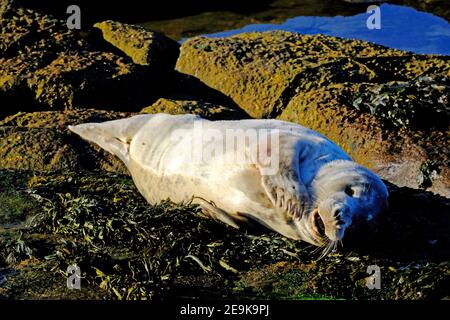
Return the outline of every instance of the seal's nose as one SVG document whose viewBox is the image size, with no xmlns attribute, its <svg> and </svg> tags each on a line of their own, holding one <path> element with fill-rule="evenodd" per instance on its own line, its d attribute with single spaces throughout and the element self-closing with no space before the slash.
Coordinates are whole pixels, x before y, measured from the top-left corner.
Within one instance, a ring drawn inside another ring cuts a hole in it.
<svg viewBox="0 0 450 320">
<path fill-rule="evenodd" d="M 343 238 L 345 230 L 347 226 L 346 217 L 346 208 L 340 206 L 336 206 L 328 211 L 322 212 L 321 216 L 324 223 L 324 235 L 329 239 L 333 241 L 341 240 Z"/>
<path fill-rule="evenodd" d="M 341 214 L 341 210 L 339 209 L 335 209 L 333 212 L 333 216 L 336 218 L 338 218 Z"/>
</svg>

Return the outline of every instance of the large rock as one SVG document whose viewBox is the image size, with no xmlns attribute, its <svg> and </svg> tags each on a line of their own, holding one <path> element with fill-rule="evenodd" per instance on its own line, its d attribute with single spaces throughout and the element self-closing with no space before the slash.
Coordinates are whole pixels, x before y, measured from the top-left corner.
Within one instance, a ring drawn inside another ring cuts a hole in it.
<svg viewBox="0 0 450 320">
<path fill-rule="evenodd" d="M 54 55 L 63 50 L 71 50 L 84 49 L 88 46 L 76 33 L 69 30 L 64 22 L 53 18 L 50 16 L 20 7 L 13 0 L 1 0 L 0 5 L 0 57 L 11 57 L 21 52 L 26 53 L 39 50 L 44 51 L 46 55 Z"/>
<path fill-rule="evenodd" d="M 108 42 L 119 49 L 129 57 L 137 64 L 151 67 L 156 69 L 167 70 L 172 70 L 175 65 L 179 52 L 179 44 L 175 41 L 159 33 L 149 31 L 139 26 L 126 24 L 109 20 L 100 23 L 96 23 L 94 27 L 99 29 L 102 33 L 103 38 Z"/>
<path fill-rule="evenodd" d="M 76 52 L 62 53 L 48 65 L 36 71 L 28 81 L 29 86 L 35 94 L 35 99 L 42 104 L 51 108 L 61 110 L 83 107 L 100 108 L 107 106 L 112 109 L 132 110 L 134 105 L 139 105 L 145 84 L 142 78 L 144 74 L 134 65 L 126 62 L 121 58 L 112 53 L 96 52 Z"/>
<path fill-rule="evenodd" d="M 82 51 L 62 52 L 53 59 L 46 59 L 38 52 L 34 52 L 28 55 L 21 55 L 8 59 L 0 59 L 3 67 L 0 71 L 0 94 L 11 102 L 3 106 L 1 112 L 24 110 L 49 109 L 62 110 L 80 108 L 101 108 L 107 106 L 112 109 L 131 110 L 145 101 L 146 82 L 143 78 L 143 72 L 136 66 L 127 62 L 122 58 L 112 53 Z"/>
<path fill-rule="evenodd" d="M 399 185 L 424 188 L 450 197 L 449 138 L 450 113 L 448 100 L 450 95 L 450 57 L 417 55 L 363 42 L 324 36 L 308 36 L 282 32 L 266 32 L 243 34 L 227 38 L 207 38 L 199 37 L 187 40 L 182 46 L 177 66 L 178 71 L 197 77 L 207 85 L 227 95 L 252 116 L 268 118 L 278 118 L 299 123 L 323 133 L 344 148 L 355 160 L 375 170 L 383 177 Z"/>
<path fill-rule="evenodd" d="M 0 97 L 2 101 L 1 112 L 35 108 L 34 93 L 28 86 L 27 82 L 37 70 L 49 64 L 61 52 L 72 50 L 86 50 L 88 46 L 77 34 L 69 30 L 64 23 L 53 18 L 18 6 L 12 0 L 1 0 L 0 5 L 0 66 Z"/>
<path fill-rule="evenodd" d="M 298 82 L 305 82 L 309 80 L 316 82 L 331 82 L 348 80 L 371 81 L 375 76 L 373 72 L 351 58 L 364 58 L 380 56 L 405 55 L 404 53 L 369 44 L 359 41 L 348 40 L 322 36 L 303 36 L 282 31 L 278 32 L 254 33 L 242 34 L 228 38 L 208 38 L 198 37 L 190 39 L 183 43 L 176 68 L 178 71 L 195 76 L 211 87 L 228 95 L 253 117 L 266 117 L 280 112 L 286 105 L 291 97 L 295 92 Z M 323 73 L 314 72 L 319 67 L 325 69 Z M 304 80 L 304 73 L 312 74 Z"/>
<path fill-rule="evenodd" d="M 94 44 L 88 44 L 77 32 L 69 30 L 64 22 L 36 12 L 16 6 L 12 1 L 3 0 L 1 4 L 0 65 L 0 98 L 3 102 L 0 113 L 9 114 L 19 111 L 29 111 L 54 109 L 59 110 L 81 108 L 105 108 L 137 111 L 152 101 L 164 76 L 148 70 L 112 52 L 103 52 Z M 162 39 L 154 37 L 153 47 L 157 47 Z M 158 65 L 162 62 L 162 57 L 160 61 L 152 61 Z M 158 83 L 154 80 L 158 77 Z"/>
</svg>

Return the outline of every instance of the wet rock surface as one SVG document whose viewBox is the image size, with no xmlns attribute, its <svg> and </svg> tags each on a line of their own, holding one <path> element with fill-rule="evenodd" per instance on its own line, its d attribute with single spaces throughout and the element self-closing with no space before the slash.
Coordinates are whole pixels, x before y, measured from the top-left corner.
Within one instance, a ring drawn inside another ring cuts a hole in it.
<svg viewBox="0 0 450 320">
<path fill-rule="evenodd" d="M 436 300 L 450 298 L 449 140 L 448 105 L 450 66 L 448 57 L 419 56 L 358 41 L 319 36 L 301 36 L 282 32 L 244 35 L 227 39 L 192 39 L 183 44 L 176 71 L 172 69 L 177 48 L 170 41 L 136 27 L 109 21 L 100 25 L 104 39 L 95 34 L 86 37 L 68 30 L 60 20 L 18 6 L 10 0 L 0 0 L 0 299 L 162 299 L 178 297 L 203 298 L 346 299 L 413 299 Z M 339 144 L 359 162 L 372 168 L 383 176 L 390 191 L 389 210 L 372 223 L 356 222 L 345 237 L 343 248 L 323 259 L 307 244 L 290 240 L 264 229 L 237 230 L 203 216 L 197 207 L 189 203 L 177 204 L 167 201 L 151 206 L 140 196 L 123 164 L 115 157 L 69 132 L 66 126 L 88 122 L 99 122 L 127 117 L 139 113 L 197 114 L 213 120 L 274 117 L 299 123 L 320 131 Z M 79 265 L 83 273 L 82 290 L 67 290 L 66 268 L 72 264 Z M 370 264 L 379 266 L 382 273 L 382 289 L 367 289 L 367 268 Z"/>
</svg>

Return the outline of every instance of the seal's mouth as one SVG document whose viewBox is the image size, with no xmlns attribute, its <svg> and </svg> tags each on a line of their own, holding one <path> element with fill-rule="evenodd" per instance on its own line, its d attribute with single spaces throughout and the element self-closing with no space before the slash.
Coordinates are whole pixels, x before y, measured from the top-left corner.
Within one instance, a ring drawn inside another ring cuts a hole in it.
<svg viewBox="0 0 450 320">
<path fill-rule="evenodd" d="M 315 209 L 312 213 L 312 226 L 315 232 L 322 238 L 326 237 L 325 232 L 325 225 L 319 213 L 318 209 Z"/>
</svg>

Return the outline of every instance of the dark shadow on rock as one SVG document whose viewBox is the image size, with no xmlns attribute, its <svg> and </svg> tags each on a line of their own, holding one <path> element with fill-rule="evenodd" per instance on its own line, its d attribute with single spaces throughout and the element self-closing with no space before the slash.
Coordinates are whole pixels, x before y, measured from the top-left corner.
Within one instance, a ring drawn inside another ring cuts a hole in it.
<svg viewBox="0 0 450 320">
<path fill-rule="evenodd" d="M 197 78 L 193 76 L 174 71 L 164 87 L 168 88 L 162 92 L 161 97 L 176 100 L 192 100 L 206 102 L 219 105 L 237 110 L 242 114 L 240 119 L 251 118 L 250 115 L 238 106 L 232 99 L 221 92 L 208 86 Z"/>
<path fill-rule="evenodd" d="M 389 209 L 380 215 L 376 221 L 370 223 L 364 222 L 355 223 L 353 228 L 349 229 L 344 240 L 344 251 L 350 250 L 375 257 L 396 259 L 398 261 L 424 260 L 429 261 L 447 261 L 450 256 L 450 199 L 432 193 L 405 187 L 399 187 L 385 181 L 390 193 L 389 202 Z"/>
<path fill-rule="evenodd" d="M 92 171 L 104 171 L 102 170 L 112 171 L 123 174 L 129 174 L 127 169 L 123 163 L 114 156 L 106 151 L 95 145 L 89 143 L 81 139 L 76 135 L 70 132 L 68 132 L 62 136 L 63 141 L 69 145 L 75 152 L 78 156 L 78 164 L 83 170 Z"/>
</svg>

